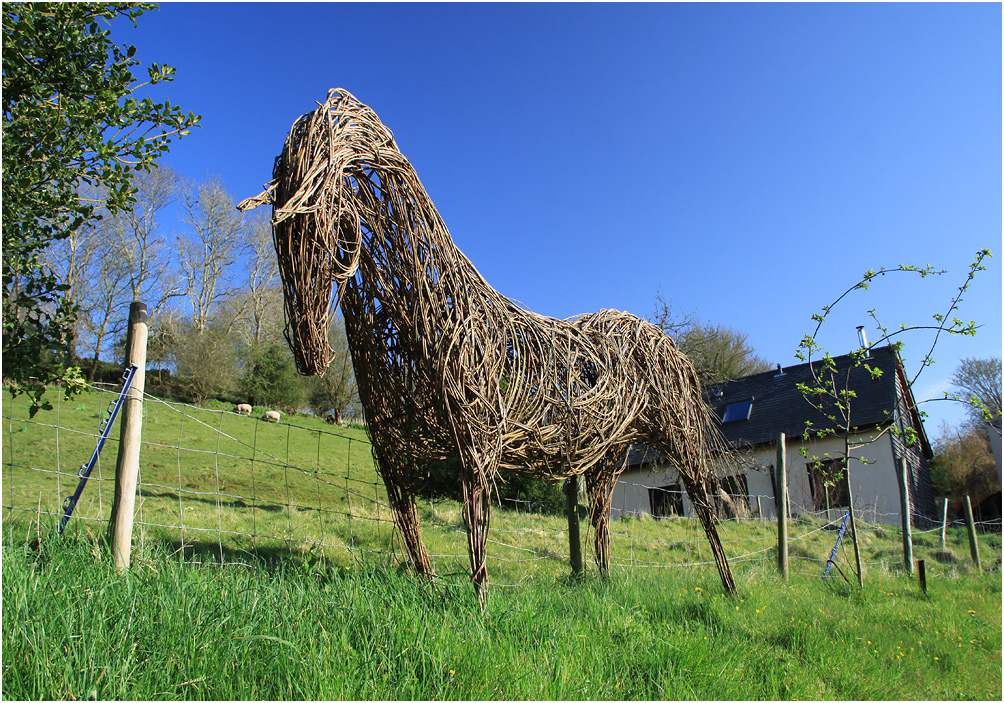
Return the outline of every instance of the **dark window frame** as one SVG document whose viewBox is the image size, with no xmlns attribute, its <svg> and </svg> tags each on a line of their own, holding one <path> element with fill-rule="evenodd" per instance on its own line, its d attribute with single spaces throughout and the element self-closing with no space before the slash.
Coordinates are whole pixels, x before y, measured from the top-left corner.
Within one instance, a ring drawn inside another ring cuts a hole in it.
<svg viewBox="0 0 1004 703">
<path fill-rule="evenodd" d="M 754 398 L 750 397 L 742 400 L 731 402 L 727 405 L 723 413 L 722 420 L 722 424 L 741 421 L 748 420 L 751 414 Z"/>
</svg>

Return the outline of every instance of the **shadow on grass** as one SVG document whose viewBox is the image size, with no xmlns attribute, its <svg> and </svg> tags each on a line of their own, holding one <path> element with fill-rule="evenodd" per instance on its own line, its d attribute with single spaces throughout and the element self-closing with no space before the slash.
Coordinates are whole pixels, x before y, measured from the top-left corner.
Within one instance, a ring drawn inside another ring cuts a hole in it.
<svg viewBox="0 0 1004 703">
<path fill-rule="evenodd" d="M 219 500 L 212 498 L 185 495 L 180 499 L 184 502 L 192 502 L 206 504 L 214 507 L 219 506 L 225 508 L 253 508 L 269 512 L 281 512 L 285 506 L 277 503 L 266 502 L 260 499 L 249 502 L 242 500 Z M 175 502 L 179 500 L 178 492 L 166 491 L 156 492 L 144 490 L 143 494 L 144 500 L 155 498 L 171 500 Z M 318 510 L 307 506 L 293 506 L 301 511 Z"/>
</svg>

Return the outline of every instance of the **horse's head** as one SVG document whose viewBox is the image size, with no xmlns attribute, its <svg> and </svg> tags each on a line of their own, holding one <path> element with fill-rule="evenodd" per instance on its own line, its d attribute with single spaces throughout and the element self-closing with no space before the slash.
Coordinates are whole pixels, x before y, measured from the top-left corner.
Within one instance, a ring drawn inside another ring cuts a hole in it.
<svg viewBox="0 0 1004 703">
<path fill-rule="evenodd" d="M 401 158 L 391 134 L 373 111 L 343 89 L 332 89 L 320 107 L 296 120 L 274 165 L 273 179 L 262 193 L 237 205 L 241 212 L 266 203 L 272 203 L 272 230 L 284 292 L 285 334 L 301 374 L 315 375 L 323 372 L 332 358 L 327 339 L 331 315 L 340 302 L 345 282 L 357 274 L 363 242 L 359 192 L 357 175 L 379 164 L 392 165 Z"/>
</svg>

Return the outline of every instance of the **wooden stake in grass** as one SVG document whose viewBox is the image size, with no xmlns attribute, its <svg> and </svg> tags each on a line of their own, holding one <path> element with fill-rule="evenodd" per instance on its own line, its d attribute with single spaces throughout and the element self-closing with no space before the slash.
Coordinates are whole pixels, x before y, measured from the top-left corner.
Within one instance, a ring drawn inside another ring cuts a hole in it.
<svg viewBox="0 0 1004 703">
<path fill-rule="evenodd" d="M 130 306 L 126 365 L 133 364 L 137 367 L 129 393 L 123 404 L 119 451 L 117 457 L 114 499 L 110 521 L 110 543 L 116 566 L 120 568 L 128 568 L 130 564 L 133 521 L 139 469 L 139 459 L 142 436 L 142 412 L 148 330 L 147 325 L 147 309 L 144 303 L 133 302 Z"/>
<path fill-rule="evenodd" d="M 943 505 L 943 515 L 940 533 L 940 548 L 945 550 L 946 540 L 947 512 L 948 510 L 948 498 L 945 498 Z"/>
<path fill-rule="evenodd" d="M 776 477 L 777 485 L 775 491 L 778 502 L 777 510 L 778 518 L 778 566 L 779 572 L 784 581 L 788 582 L 789 574 L 787 532 L 787 503 L 786 450 L 786 441 L 784 433 L 779 433 L 777 438 L 776 453 Z"/>
<path fill-rule="evenodd" d="M 910 509 L 910 500 L 907 479 L 907 464 L 906 459 L 901 457 L 897 461 L 897 472 L 901 503 L 902 537 L 905 568 L 909 574 L 913 574 L 913 554 Z"/>
<path fill-rule="evenodd" d="M 977 571 L 981 571 L 981 565 L 978 548 L 977 538 L 974 519 L 969 495 L 964 496 L 964 510 L 972 560 L 975 563 Z"/>
<path fill-rule="evenodd" d="M 568 524 L 570 564 L 573 576 L 578 577 L 582 576 L 583 569 L 578 508 L 578 476 L 574 475 L 567 478 L 564 487 L 566 494 L 566 511 Z"/>
</svg>

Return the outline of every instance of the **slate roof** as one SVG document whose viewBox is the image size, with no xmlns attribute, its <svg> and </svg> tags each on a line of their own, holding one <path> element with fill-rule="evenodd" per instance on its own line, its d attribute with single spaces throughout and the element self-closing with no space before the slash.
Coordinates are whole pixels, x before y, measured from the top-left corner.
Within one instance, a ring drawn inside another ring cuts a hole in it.
<svg viewBox="0 0 1004 703">
<path fill-rule="evenodd" d="M 722 435 L 735 446 L 772 444 L 780 431 L 790 438 L 799 437 L 805 432 L 808 419 L 816 429 L 831 428 L 834 424 L 810 404 L 798 389 L 797 384 L 813 382 L 810 364 L 805 363 L 781 369 L 781 375 L 775 370 L 709 385 L 704 389 L 706 399 L 717 415 Z M 887 425 L 891 420 L 897 399 L 897 354 L 890 346 L 871 349 L 871 357 L 864 363 L 883 372 L 876 380 L 863 365 L 850 369 L 849 386 L 858 396 L 851 402 L 851 419 L 854 426 L 861 429 Z M 725 423 L 721 421 L 729 404 L 752 399 L 748 418 Z M 657 461 L 655 454 L 649 447 L 638 447 L 632 451 L 628 461 L 630 469 Z M 852 356 L 835 357 L 837 371 L 836 382 L 839 388 L 845 383 L 847 369 L 853 366 Z M 815 359 L 811 365 L 819 372 L 820 364 Z"/>
</svg>

